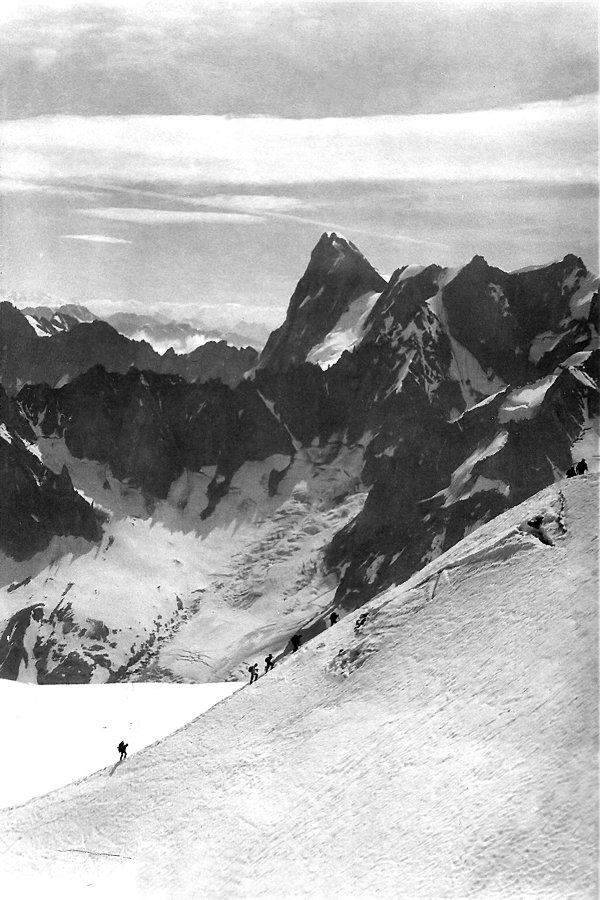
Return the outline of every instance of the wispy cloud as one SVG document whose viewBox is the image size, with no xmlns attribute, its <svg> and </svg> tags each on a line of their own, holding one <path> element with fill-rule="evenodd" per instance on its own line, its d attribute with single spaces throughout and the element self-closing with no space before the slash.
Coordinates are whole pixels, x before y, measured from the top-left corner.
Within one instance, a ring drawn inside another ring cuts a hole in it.
<svg viewBox="0 0 600 900">
<path fill-rule="evenodd" d="M 266 185 L 340 181 L 346 179 L 406 181 L 521 181 L 575 183 L 596 180 L 596 97 L 591 95 L 572 100 L 535 103 L 512 109 L 446 114 L 317 119 L 227 118 L 214 116 L 54 117 L 6 122 L 2 130 L 4 176 L 20 180 L 86 179 L 98 185 L 107 181 L 185 184 L 233 184 Z"/>
<path fill-rule="evenodd" d="M 147 202 L 148 198 L 164 202 L 176 202 L 180 205 L 217 207 L 223 210 L 247 211 L 251 216 L 259 213 L 263 221 L 268 219 L 297 224 L 315 225 L 321 228 L 343 231 L 345 227 L 343 218 L 326 218 L 317 214 L 321 201 L 305 200 L 295 197 L 271 194 L 218 194 L 202 197 L 157 190 L 111 185 L 110 190 L 114 193 L 136 197 L 139 202 Z M 351 223 L 346 226 L 354 235 L 365 235 L 408 245 L 421 245 L 443 248 L 449 246 L 444 242 L 431 240 L 378 228 L 361 226 Z M 225 213 L 221 213 L 222 223 L 236 221 L 230 214 L 228 220 Z M 186 219 L 181 221 L 194 221 L 194 219 Z M 141 217 L 135 220 L 141 223 Z M 142 208 L 141 213 L 148 212 Z M 105 218 L 113 217 L 106 214 Z M 169 222 L 168 218 L 161 221 Z M 94 210 L 93 215 L 99 214 Z"/>
<path fill-rule="evenodd" d="M 62 239 L 75 240 L 95 243 L 118 244 L 130 244 L 133 242 L 126 239 L 100 234 L 68 234 L 62 235 Z"/>
<path fill-rule="evenodd" d="M 103 195 L 95 190 L 68 186 L 61 184 L 44 183 L 39 181 L 5 178 L 0 176 L 0 195 L 5 194 L 38 193 L 75 199 L 81 199 L 91 201 L 100 200 Z"/>
<path fill-rule="evenodd" d="M 264 221 L 261 217 L 242 213 L 191 211 L 128 207 L 107 207 L 103 208 L 78 209 L 77 212 L 82 215 L 99 219 L 145 225 L 176 224 L 243 224 L 247 225 L 260 224 Z"/>
<path fill-rule="evenodd" d="M 257 214 L 272 213 L 283 213 L 304 208 L 308 204 L 301 199 L 294 197 L 269 194 L 225 194 L 224 193 L 198 198 L 189 198 L 188 202 L 198 205 L 225 209 L 229 209 Z"/>
</svg>

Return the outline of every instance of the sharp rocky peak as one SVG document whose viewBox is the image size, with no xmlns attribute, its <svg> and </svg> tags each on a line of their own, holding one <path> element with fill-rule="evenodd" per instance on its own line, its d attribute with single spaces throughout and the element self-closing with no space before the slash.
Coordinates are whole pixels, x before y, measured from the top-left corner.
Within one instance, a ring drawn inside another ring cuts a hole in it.
<svg viewBox="0 0 600 900">
<path fill-rule="evenodd" d="M 356 245 L 342 235 L 339 235 L 335 232 L 324 232 L 312 251 L 311 258 L 320 257 L 329 255 L 338 256 L 340 253 L 356 255 L 362 259 L 366 259 Z"/>
<path fill-rule="evenodd" d="M 261 356 L 259 366 L 281 371 L 304 362 L 312 349 L 322 341 L 354 302 L 359 298 L 371 293 L 379 293 L 385 289 L 387 282 L 373 267 L 353 243 L 335 233 L 323 233 L 313 250 L 309 263 L 290 300 L 285 323 L 271 334 Z"/>
</svg>

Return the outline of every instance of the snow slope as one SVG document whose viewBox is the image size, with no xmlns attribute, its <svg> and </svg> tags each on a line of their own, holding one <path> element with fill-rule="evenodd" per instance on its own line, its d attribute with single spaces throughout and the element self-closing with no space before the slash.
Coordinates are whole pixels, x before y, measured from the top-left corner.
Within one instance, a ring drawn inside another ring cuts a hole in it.
<svg viewBox="0 0 600 900">
<path fill-rule="evenodd" d="M 242 690 L 172 736 L 132 757 L 112 774 L 109 768 L 51 795 L 0 813 L 0 863 L 4 885 L 28 896 L 41 889 L 66 897 L 106 897 L 109 890 L 131 898 L 395 898 L 534 898 L 553 900 L 596 897 L 597 783 L 596 760 L 597 712 L 597 476 L 563 480 L 477 530 L 404 584 L 379 595 L 360 611 L 369 615 L 361 628 L 351 615 L 277 666 L 274 672 Z"/>
<path fill-rule="evenodd" d="M 201 685 L 136 684 L 31 686 L 1 679 L 0 696 L 4 733 L 12 737 L 0 743 L 0 770 L 11 775 L 0 782 L 0 807 L 14 806 L 88 775 L 90 771 L 117 760 L 116 746 L 121 739 L 129 744 L 129 756 L 181 727 L 238 689 L 241 683 Z"/>
</svg>

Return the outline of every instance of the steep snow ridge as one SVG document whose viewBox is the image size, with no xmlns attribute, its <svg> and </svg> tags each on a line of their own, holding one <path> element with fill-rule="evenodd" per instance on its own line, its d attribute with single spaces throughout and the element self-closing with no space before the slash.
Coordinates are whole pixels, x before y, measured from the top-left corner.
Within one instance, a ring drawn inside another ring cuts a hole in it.
<svg viewBox="0 0 600 900">
<path fill-rule="evenodd" d="M 440 291 L 450 283 L 465 267 L 465 265 L 455 267 L 450 267 L 445 269 L 441 272 L 437 281 Z"/>
<path fill-rule="evenodd" d="M 321 343 L 314 347 L 307 356 L 307 361 L 318 365 L 323 369 L 327 369 L 338 361 L 344 351 L 351 351 L 361 340 L 364 334 L 364 327 L 369 314 L 381 293 L 370 291 L 356 298 L 342 315 L 334 327 L 325 337 Z"/>
<path fill-rule="evenodd" d="M 565 334 L 557 332 L 547 331 L 539 334 L 534 338 L 530 346 L 529 355 L 529 360 L 536 365 L 544 355 L 552 351 L 560 342 L 563 338 Z"/>
<path fill-rule="evenodd" d="M 450 484 L 446 489 L 434 495 L 434 497 L 444 497 L 443 507 L 447 507 L 459 501 L 467 498 L 481 491 L 495 490 L 507 497 L 510 487 L 504 482 L 488 479 L 481 476 L 473 478 L 472 471 L 477 463 L 499 452 L 505 445 L 508 439 L 508 434 L 507 430 L 501 430 L 490 443 L 481 445 L 453 472 Z"/>
<path fill-rule="evenodd" d="M 498 418 L 501 423 L 533 418 L 542 404 L 546 394 L 558 377 L 560 373 L 554 373 L 515 391 L 509 393 L 499 409 Z"/>
<path fill-rule="evenodd" d="M 50 884 L 57 895 L 101 897 L 114 893 L 135 900 L 209 897 L 254 900 L 270 897 L 397 898 L 398 894 L 418 900 L 526 897 L 594 897 L 596 880 L 597 575 L 589 563 L 595 558 L 597 478 L 563 480 L 482 527 L 400 587 L 391 588 L 368 604 L 362 627 L 353 614 L 313 640 L 252 687 L 248 686 L 169 738 L 72 786 L 1 814 L 3 887 L 29 897 Z M 553 536 L 553 546 L 542 544 L 523 524 L 538 514 Z"/>
<path fill-rule="evenodd" d="M 428 266 L 426 265 L 411 264 L 413 265 L 408 265 L 400 272 L 394 282 L 397 283 L 420 274 Z"/>
<path fill-rule="evenodd" d="M 575 318 L 589 318 L 591 302 L 594 295 L 598 290 L 600 286 L 600 277 L 590 272 L 587 277 L 583 279 L 577 290 L 570 299 L 570 309 L 571 315 Z"/>
<path fill-rule="evenodd" d="M 572 450 L 572 457 L 575 462 L 582 458 L 586 458 L 590 473 L 596 473 L 600 472 L 600 419 L 597 417 L 591 418 L 586 415 L 582 432 L 578 440 L 574 444 Z"/>
<path fill-rule="evenodd" d="M 412 362 L 417 352 L 417 348 L 413 348 L 408 353 L 405 360 L 403 362 L 397 375 L 396 380 L 391 392 L 399 393 L 401 391 L 405 378 L 409 371 Z"/>
<path fill-rule="evenodd" d="M 486 397 L 482 400 L 468 408 L 455 419 L 458 420 L 462 418 L 472 411 L 478 409 L 482 408 L 490 404 L 502 393 L 507 389 L 503 388 L 492 394 Z"/>
<path fill-rule="evenodd" d="M 548 262 L 541 264 L 532 265 L 520 268 L 515 270 L 511 270 L 510 274 L 518 274 L 545 269 L 562 261 L 559 257 Z"/>
</svg>

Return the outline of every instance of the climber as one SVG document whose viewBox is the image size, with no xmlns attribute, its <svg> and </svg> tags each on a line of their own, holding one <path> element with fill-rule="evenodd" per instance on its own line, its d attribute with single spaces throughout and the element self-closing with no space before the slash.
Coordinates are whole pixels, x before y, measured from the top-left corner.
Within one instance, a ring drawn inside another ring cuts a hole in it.
<svg viewBox="0 0 600 900">
<path fill-rule="evenodd" d="M 302 638 L 301 634 L 297 633 L 291 637 L 292 649 L 293 652 L 296 652 L 299 648 L 301 644 Z"/>
<path fill-rule="evenodd" d="M 274 668 L 273 658 L 273 654 L 271 653 L 265 657 L 265 674 L 267 673 Z"/>
<path fill-rule="evenodd" d="M 330 624 L 331 626 L 335 625 L 338 621 L 339 617 L 338 613 L 334 611 L 335 612 L 332 612 L 329 618 L 330 618 Z"/>
<path fill-rule="evenodd" d="M 354 630 L 355 634 L 358 634 L 365 623 L 369 614 L 365 612 L 357 619 L 355 625 Z"/>
<path fill-rule="evenodd" d="M 566 477 L 569 478 L 574 477 L 576 474 L 575 466 L 572 465 L 566 472 Z"/>
<path fill-rule="evenodd" d="M 122 741 L 121 741 L 118 746 L 118 750 L 120 754 L 120 761 L 127 758 L 127 750 L 128 744 L 127 744 Z"/>
<path fill-rule="evenodd" d="M 584 475 L 588 470 L 588 466 L 584 458 L 575 466 L 575 470 L 578 475 Z"/>
<path fill-rule="evenodd" d="M 259 679 L 258 678 L 258 664 L 254 663 L 256 664 L 249 665 L 248 670 L 250 674 L 250 684 Z"/>
</svg>

